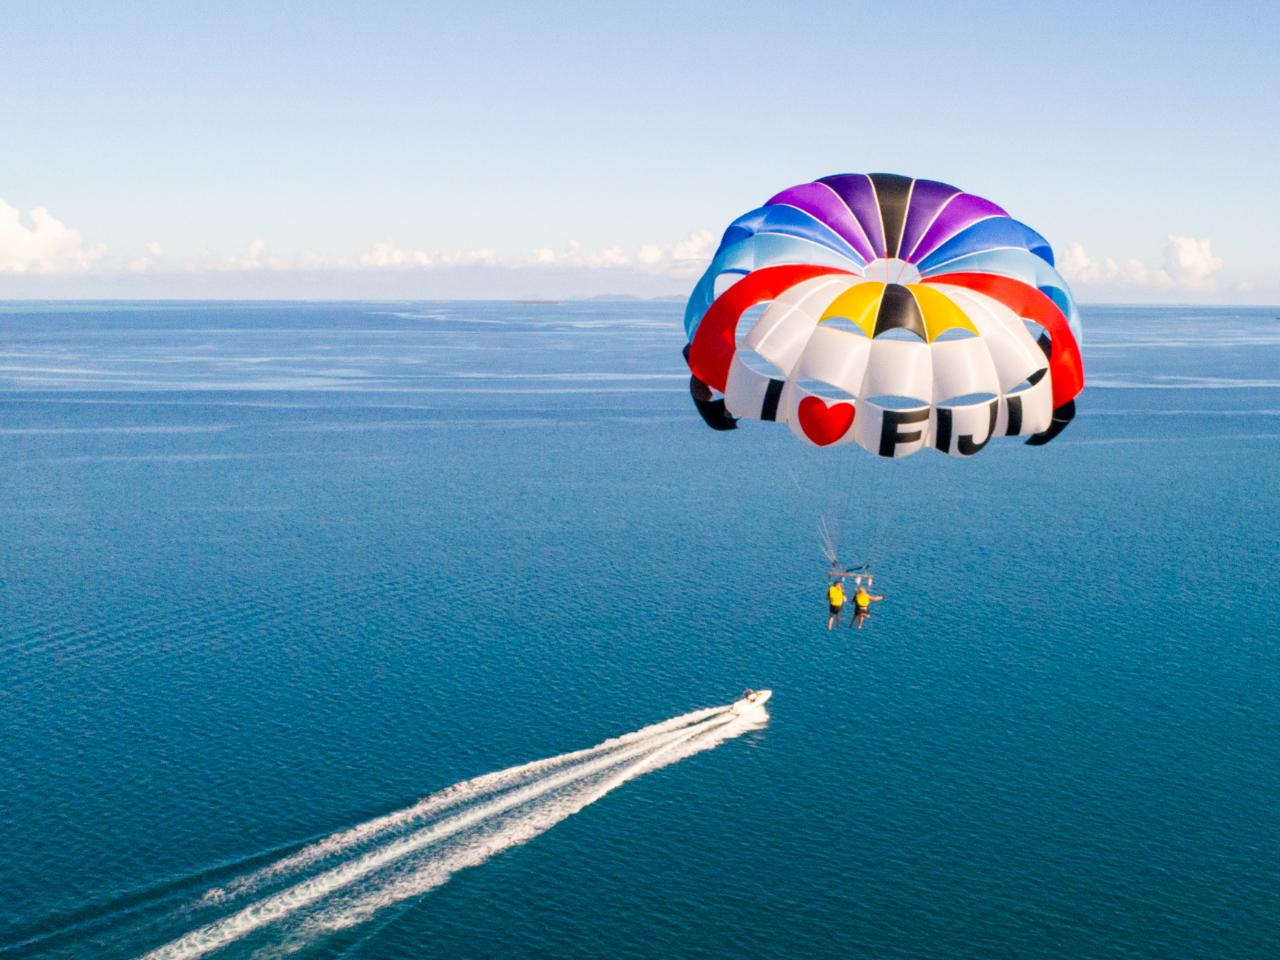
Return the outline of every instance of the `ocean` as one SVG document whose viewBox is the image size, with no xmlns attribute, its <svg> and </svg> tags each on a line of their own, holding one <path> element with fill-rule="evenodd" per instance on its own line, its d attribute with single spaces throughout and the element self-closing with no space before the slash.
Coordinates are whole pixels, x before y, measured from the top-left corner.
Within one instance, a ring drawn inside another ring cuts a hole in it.
<svg viewBox="0 0 1280 960">
<path fill-rule="evenodd" d="M 6 303 L 0 316 L 0 958 L 235 957 L 396 958 L 1259 958 L 1274 958 L 1280 939 L 1280 621 L 1274 595 L 1280 528 L 1280 331 L 1275 308 L 1083 307 L 1087 386 L 1074 424 L 1045 448 L 998 441 L 964 462 L 930 453 L 886 463 L 855 449 L 807 450 L 782 426 L 753 423 L 726 435 L 705 429 L 688 400 L 679 302 Z M 883 601 L 863 629 L 827 632 L 819 517 L 832 515 L 843 561 L 871 563 Z M 773 689 L 767 720 L 744 725 L 723 710 L 746 686 Z M 414 804 L 456 783 L 544 758 L 552 762 L 446 794 L 440 815 Z"/>
</svg>

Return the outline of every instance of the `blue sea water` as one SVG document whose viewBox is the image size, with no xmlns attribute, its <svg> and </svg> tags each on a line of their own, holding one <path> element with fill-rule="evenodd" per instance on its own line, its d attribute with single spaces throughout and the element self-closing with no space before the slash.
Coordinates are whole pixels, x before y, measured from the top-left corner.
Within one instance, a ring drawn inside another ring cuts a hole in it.
<svg viewBox="0 0 1280 960">
<path fill-rule="evenodd" d="M 1280 617 L 1274 597 L 1280 526 L 1280 331 L 1275 309 L 1086 307 L 1087 386 L 1076 422 L 1047 448 L 996 442 L 968 462 L 927 454 L 889 464 L 850 450 L 811 452 L 774 424 L 719 435 L 703 427 L 687 399 L 678 303 L 0 304 L 0 957 L 133 957 L 189 930 L 182 906 L 210 885 L 470 776 L 578 748 L 764 685 L 775 690 L 769 726 L 630 782 L 547 832 L 359 925 L 298 947 L 300 957 L 476 957 L 1273 958 L 1280 940 Z M 864 630 L 827 633 L 817 520 L 835 512 L 845 560 L 873 560 L 884 601 Z M 290 945 L 261 930 L 213 956 L 267 956 Z"/>
</svg>

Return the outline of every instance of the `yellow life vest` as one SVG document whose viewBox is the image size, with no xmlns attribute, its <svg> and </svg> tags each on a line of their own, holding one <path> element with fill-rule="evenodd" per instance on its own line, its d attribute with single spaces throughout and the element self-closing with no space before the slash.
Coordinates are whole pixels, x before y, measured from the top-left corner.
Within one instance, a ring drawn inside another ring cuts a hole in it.
<svg viewBox="0 0 1280 960">
<path fill-rule="evenodd" d="M 841 607 L 845 600 L 845 595 L 842 586 L 838 583 L 831 586 L 828 590 L 828 594 L 829 604 L 834 607 Z"/>
<path fill-rule="evenodd" d="M 857 606 L 861 609 L 868 609 L 871 601 L 869 593 L 865 589 L 860 588 L 855 595 L 854 599 Z"/>
</svg>

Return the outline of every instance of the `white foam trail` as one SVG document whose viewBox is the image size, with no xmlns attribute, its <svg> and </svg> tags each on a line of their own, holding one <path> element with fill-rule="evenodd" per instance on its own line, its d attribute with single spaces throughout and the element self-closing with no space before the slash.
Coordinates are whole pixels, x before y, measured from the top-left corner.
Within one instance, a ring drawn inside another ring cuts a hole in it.
<svg viewBox="0 0 1280 960">
<path fill-rule="evenodd" d="M 588 777 L 607 770 L 627 760 L 697 736 L 717 726 L 727 726 L 743 719 L 732 715 L 726 720 L 727 707 L 695 713 L 713 716 L 691 724 L 683 717 L 659 726 L 685 721 L 677 731 L 645 736 L 637 745 L 607 751 L 601 756 L 571 766 L 566 770 L 503 794 L 472 809 L 427 826 L 247 906 L 146 954 L 143 960 L 191 960 L 224 947 L 261 928 L 285 918 L 418 851 Z M 644 731 L 627 736 L 636 737 Z M 551 758 L 563 763 L 563 758 Z"/>
<path fill-rule="evenodd" d="M 767 716 L 762 709 L 760 714 L 735 718 L 716 728 L 676 738 L 636 761 L 602 782 L 593 782 L 508 820 L 502 825 L 429 860 L 409 873 L 348 903 L 322 913 L 304 925 L 286 946 L 291 950 L 300 948 L 320 936 L 361 924 L 380 911 L 401 901 L 419 896 L 448 882 L 458 871 L 481 864 L 500 852 L 528 841 L 590 805 L 633 778 L 713 747 L 762 725 Z"/>
<path fill-rule="evenodd" d="M 593 747 L 515 766 L 460 782 L 421 799 L 413 805 L 333 834 L 307 846 L 293 854 L 204 894 L 202 902 L 217 903 L 259 888 L 269 881 L 300 870 L 394 830 L 402 828 L 468 801 L 518 785 L 537 775 L 569 763 L 590 758 L 685 727 L 723 712 L 725 708 L 715 707 L 691 712 L 600 743 Z"/>
</svg>

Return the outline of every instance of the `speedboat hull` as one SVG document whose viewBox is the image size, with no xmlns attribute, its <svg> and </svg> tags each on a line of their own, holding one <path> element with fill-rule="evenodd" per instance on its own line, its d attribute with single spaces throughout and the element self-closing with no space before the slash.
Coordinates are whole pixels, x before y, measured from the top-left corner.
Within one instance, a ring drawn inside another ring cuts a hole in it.
<svg viewBox="0 0 1280 960">
<path fill-rule="evenodd" d="M 766 689 L 751 692 L 733 704 L 730 710 L 735 714 L 741 716 L 763 710 L 764 705 L 771 697 L 773 691 Z"/>
</svg>

